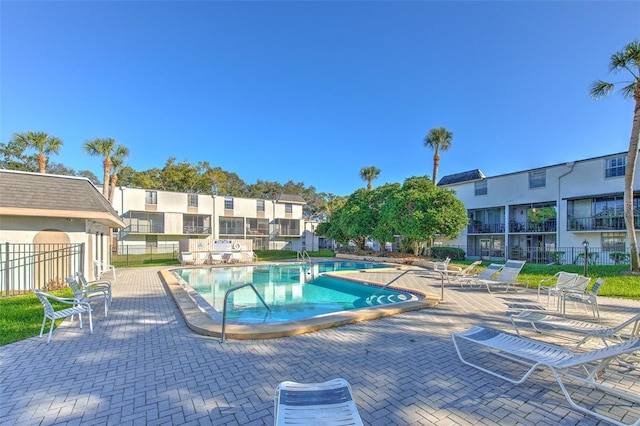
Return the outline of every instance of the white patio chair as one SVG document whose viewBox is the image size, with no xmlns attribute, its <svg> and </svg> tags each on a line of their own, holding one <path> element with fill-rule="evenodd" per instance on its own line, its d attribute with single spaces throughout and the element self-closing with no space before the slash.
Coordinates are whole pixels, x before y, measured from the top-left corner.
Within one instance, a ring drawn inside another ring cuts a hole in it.
<svg viewBox="0 0 640 426">
<path fill-rule="evenodd" d="M 461 361 L 465 364 L 514 384 L 522 384 L 537 368 L 548 367 L 555 377 L 566 399 L 573 408 L 582 412 L 617 425 L 625 424 L 602 413 L 575 403 L 565 387 L 564 380 L 569 378 L 574 385 L 578 383 L 590 388 L 595 388 L 607 394 L 611 394 L 640 405 L 640 397 L 624 390 L 608 386 L 603 383 L 609 373 L 607 369 L 613 360 L 622 355 L 640 351 L 640 339 L 636 338 L 615 345 L 580 353 L 553 345 L 488 328 L 476 326 L 466 331 L 453 333 L 452 338 L 457 353 Z M 479 357 L 476 350 L 472 355 L 459 347 L 462 342 L 483 347 L 491 351 L 491 357 Z M 526 366 L 526 371 L 520 376 L 500 371 L 508 368 L 505 359 Z M 480 362 L 488 359 L 496 362 L 490 362 L 494 367 L 482 366 Z M 620 403 L 618 410 L 624 410 L 625 405 Z M 640 424 L 639 420 L 632 424 Z M 607 375 L 603 375 L 606 369 Z"/>
<path fill-rule="evenodd" d="M 310 383 L 306 384 L 287 381 L 280 383 L 276 388 L 274 396 L 274 425 L 363 425 L 362 421 L 353 398 L 351 386 L 345 379 L 338 378 L 322 383 Z"/>
<path fill-rule="evenodd" d="M 565 314 L 566 306 L 566 302 L 572 302 L 575 304 L 579 303 L 584 305 L 584 307 L 591 306 L 593 315 L 600 323 L 600 318 L 599 309 L 597 301 L 597 296 L 599 291 L 604 283 L 604 279 L 598 278 L 589 291 L 586 291 L 586 284 L 583 289 L 568 289 L 563 296 L 563 314 Z"/>
<path fill-rule="evenodd" d="M 74 293 L 75 299 L 85 302 L 89 303 L 98 300 L 103 300 L 104 304 L 105 316 L 108 316 L 109 300 L 110 302 L 109 292 L 105 289 L 86 289 L 73 277 L 67 277 L 65 279 L 67 283 Z"/>
<path fill-rule="evenodd" d="M 42 337 L 47 318 L 51 320 L 50 330 L 49 331 L 47 341 L 47 345 L 50 342 L 55 324 L 55 320 L 70 317 L 73 321 L 73 316 L 78 315 L 81 329 L 83 327 L 82 314 L 88 312 L 91 335 L 93 333 L 92 318 L 92 312 L 91 307 L 88 302 L 82 301 L 75 298 L 60 298 L 50 294 L 37 290 L 33 290 L 43 306 L 44 310 L 44 316 L 39 336 Z M 54 300 L 62 304 L 68 305 L 71 307 L 60 309 L 56 311 L 49 300 Z"/>
<path fill-rule="evenodd" d="M 113 276 L 114 282 L 117 278 L 116 277 L 116 268 L 112 265 L 108 264 L 106 261 L 102 260 L 94 260 L 93 263 L 97 270 L 97 275 L 96 275 L 98 279 L 101 279 L 103 274 L 107 272 L 111 272 Z"/>
<path fill-rule="evenodd" d="M 108 280 L 100 280 L 88 281 L 82 272 L 78 271 L 76 274 L 76 278 L 78 282 L 82 285 L 83 289 L 90 291 L 100 290 L 102 291 L 106 291 L 108 296 L 108 302 L 110 307 L 112 299 L 112 293 L 111 282 Z"/>
<path fill-rule="evenodd" d="M 538 286 L 538 293 L 537 300 L 539 300 L 541 291 L 543 289 L 547 290 L 548 296 L 547 306 L 549 306 L 551 297 L 558 297 L 561 295 L 564 288 L 573 285 L 578 275 L 577 273 L 571 273 L 560 271 L 550 277 L 539 281 Z M 557 299 L 557 305 L 560 306 L 560 300 Z"/>
<path fill-rule="evenodd" d="M 195 263 L 197 265 L 207 264 L 210 263 L 210 254 L 207 252 L 197 252 Z"/>
<path fill-rule="evenodd" d="M 596 337 L 600 338 L 605 346 L 609 346 L 609 341 L 616 343 L 620 343 L 631 338 L 635 338 L 640 337 L 640 314 L 636 315 L 616 326 L 606 326 L 601 324 L 571 319 L 561 316 L 551 315 L 541 311 L 523 311 L 517 314 L 511 315 L 511 321 L 517 334 L 520 336 L 520 330 L 522 323 L 529 325 L 534 331 L 543 334 L 562 334 L 565 338 L 564 332 L 576 334 L 581 337 L 575 348 L 577 348 L 591 338 Z"/>
</svg>

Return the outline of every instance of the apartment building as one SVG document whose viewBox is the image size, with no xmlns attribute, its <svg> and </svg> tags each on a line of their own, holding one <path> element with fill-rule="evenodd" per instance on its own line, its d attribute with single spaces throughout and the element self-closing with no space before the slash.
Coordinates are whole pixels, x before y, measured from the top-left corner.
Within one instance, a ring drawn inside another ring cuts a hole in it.
<svg viewBox="0 0 640 426">
<path fill-rule="evenodd" d="M 304 229 L 303 208 L 305 201 L 299 196 L 283 194 L 275 200 L 270 200 L 143 189 L 117 186 L 112 205 L 119 213 L 126 226 L 118 232 L 114 246 L 121 250 L 127 246 L 143 246 L 160 252 L 175 249 L 180 240 L 212 238 L 216 240 L 251 240 L 253 249 L 283 249 L 302 250 Z"/>
<path fill-rule="evenodd" d="M 438 182 L 438 186 L 455 190 L 459 199 L 465 204 L 469 220 L 467 228 L 453 241 L 437 240 L 436 244 L 459 246 L 466 249 L 468 258 L 480 258 L 489 260 L 520 259 L 536 263 L 549 263 L 558 259 L 563 263 L 574 263 L 580 258 L 585 241 L 601 257 L 600 262 L 606 263 L 611 253 L 628 251 L 623 213 L 623 196 L 627 157 L 625 152 L 496 176 L 487 178 L 479 169 L 445 176 Z M 634 184 L 635 229 L 640 229 L 640 177 L 637 171 Z"/>
</svg>

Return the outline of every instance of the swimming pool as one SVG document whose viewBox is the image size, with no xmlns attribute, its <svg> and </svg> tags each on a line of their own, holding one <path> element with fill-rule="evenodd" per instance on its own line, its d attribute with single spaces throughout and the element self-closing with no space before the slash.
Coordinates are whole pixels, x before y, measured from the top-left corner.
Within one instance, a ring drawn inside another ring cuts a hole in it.
<svg viewBox="0 0 640 426">
<path fill-rule="evenodd" d="M 294 321 L 340 312 L 417 300 L 416 296 L 412 293 L 366 285 L 333 277 L 324 276 L 325 272 L 386 268 L 390 266 L 364 262 L 323 262 L 303 265 L 297 264 L 261 265 L 208 268 L 191 268 L 176 270 L 175 273 L 197 293 L 196 299 L 202 299 L 213 308 L 208 310 L 202 306 L 214 319 L 220 320 L 224 307 L 224 298 L 228 289 L 241 284 L 251 283 L 272 311 L 267 310 L 251 287 L 244 287 L 229 294 L 227 305 L 227 322 L 239 324 L 270 324 Z"/>
</svg>

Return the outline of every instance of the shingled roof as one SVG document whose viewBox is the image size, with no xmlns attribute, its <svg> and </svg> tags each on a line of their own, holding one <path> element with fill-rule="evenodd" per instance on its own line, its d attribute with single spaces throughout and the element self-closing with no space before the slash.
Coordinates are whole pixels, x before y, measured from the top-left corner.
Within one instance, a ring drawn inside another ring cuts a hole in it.
<svg viewBox="0 0 640 426">
<path fill-rule="evenodd" d="M 59 217 L 85 219 L 92 220 L 113 228 L 125 227 L 117 212 L 97 188 L 86 178 L 5 170 L 0 170 L 0 215 L 47 217 Z"/>
<path fill-rule="evenodd" d="M 278 198 L 277 202 L 284 203 L 306 204 L 306 202 L 302 196 L 295 195 L 289 194 L 281 194 Z"/>
<path fill-rule="evenodd" d="M 449 175 L 442 177 L 438 183 L 437 186 L 447 185 L 483 179 L 485 178 L 484 174 L 478 169 L 467 171 Z"/>
</svg>

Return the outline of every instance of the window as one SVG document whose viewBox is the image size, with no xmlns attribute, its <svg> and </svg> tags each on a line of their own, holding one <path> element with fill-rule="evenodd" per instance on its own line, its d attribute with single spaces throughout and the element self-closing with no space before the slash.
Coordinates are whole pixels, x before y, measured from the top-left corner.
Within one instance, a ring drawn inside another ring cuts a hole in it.
<svg viewBox="0 0 640 426">
<path fill-rule="evenodd" d="M 256 200 L 256 211 L 264 213 L 265 211 L 265 201 L 263 200 Z"/>
<path fill-rule="evenodd" d="M 543 171 L 539 171 L 529 172 L 529 189 L 542 188 L 546 186 L 546 172 L 544 169 Z"/>
<path fill-rule="evenodd" d="M 625 252 L 625 248 L 626 238 L 625 234 L 603 233 L 601 239 L 601 246 L 603 251 Z"/>
<path fill-rule="evenodd" d="M 145 204 L 150 205 L 157 205 L 157 191 L 145 191 Z"/>
<path fill-rule="evenodd" d="M 626 172 L 626 164 L 627 156 L 620 156 L 622 157 L 617 157 L 605 159 L 605 178 L 624 176 Z"/>
<path fill-rule="evenodd" d="M 279 236 L 300 236 L 300 221 L 295 219 L 276 219 L 276 231 Z"/>
<path fill-rule="evenodd" d="M 286 203 L 285 206 L 285 214 L 292 214 L 292 204 L 290 203 Z"/>
<path fill-rule="evenodd" d="M 475 188 L 475 196 L 487 195 L 488 191 L 487 190 L 487 182 L 488 181 L 484 180 L 483 181 L 475 182 L 474 186 Z"/>
<path fill-rule="evenodd" d="M 225 198 L 224 201 L 224 209 L 227 210 L 233 210 L 234 208 L 234 199 L 232 198 Z"/>
<path fill-rule="evenodd" d="M 188 194 L 188 207 L 198 207 L 198 195 L 196 194 Z"/>
<path fill-rule="evenodd" d="M 246 221 L 247 235 L 269 235 L 269 219 L 247 218 Z"/>
</svg>

